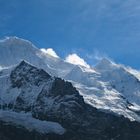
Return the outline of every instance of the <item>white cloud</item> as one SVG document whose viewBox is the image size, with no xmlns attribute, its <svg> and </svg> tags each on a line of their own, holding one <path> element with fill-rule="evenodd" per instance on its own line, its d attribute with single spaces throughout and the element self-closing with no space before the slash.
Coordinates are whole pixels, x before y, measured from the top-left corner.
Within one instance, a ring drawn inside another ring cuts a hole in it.
<svg viewBox="0 0 140 140">
<path fill-rule="evenodd" d="M 41 50 L 41 51 L 54 57 L 59 58 L 59 57 L 56 53 L 52 48 L 46 48 L 48 49 L 43 48 L 39 50 Z"/>
<path fill-rule="evenodd" d="M 76 54 L 74 53 L 75 54 L 70 54 L 65 58 L 66 62 L 72 63 L 72 64 L 84 66 L 88 68 L 90 68 L 90 67 L 84 59 L 80 57 Z"/>
</svg>

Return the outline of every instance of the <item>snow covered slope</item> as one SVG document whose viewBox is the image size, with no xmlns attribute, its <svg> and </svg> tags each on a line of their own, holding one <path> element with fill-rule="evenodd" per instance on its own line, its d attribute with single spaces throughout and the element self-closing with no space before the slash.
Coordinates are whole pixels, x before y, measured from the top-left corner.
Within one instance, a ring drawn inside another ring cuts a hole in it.
<svg viewBox="0 0 140 140">
<path fill-rule="evenodd" d="M 29 99 L 23 104 L 29 105 L 34 103 L 31 99 L 33 96 L 34 100 L 39 94 L 33 94 L 35 90 L 39 92 L 39 91 L 43 86 L 43 84 L 39 84 L 40 88 L 35 86 L 32 90 L 31 85 L 27 85 L 20 91 L 16 88 L 7 89 L 5 85 L 10 87 L 10 83 L 8 75 L 9 75 L 11 71 L 15 68 L 17 64 L 24 60 L 33 65 L 39 67 L 43 69 L 53 76 L 57 76 L 63 78 L 72 82 L 74 86 L 78 89 L 80 93 L 84 98 L 86 102 L 96 108 L 104 110 L 108 112 L 113 112 L 117 114 L 122 115 L 132 120 L 140 120 L 138 114 L 140 110 L 140 76 L 140 72 L 129 68 L 122 65 L 117 64 L 107 59 L 103 59 L 93 68 L 87 68 L 82 66 L 74 65 L 70 64 L 59 58 L 54 57 L 47 54 L 37 48 L 30 42 L 26 40 L 15 37 L 11 37 L 0 41 L 0 80 L 1 94 L 0 103 L 4 102 L 13 103 L 18 95 L 22 97 L 22 95 L 25 99 Z M 27 91 L 32 94 L 26 96 L 21 94 Z M 19 103 L 16 102 L 15 105 Z M 10 93 L 14 93 L 14 95 Z M 28 110 L 28 106 L 26 109 Z"/>
<path fill-rule="evenodd" d="M 127 68 L 121 65 L 115 63 L 105 58 L 99 62 L 95 67 L 93 71 L 86 70 L 84 71 L 82 70 L 83 68 L 79 66 L 74 67 L 71 71 L 65 78 L 71 81 L 73 84 L 80 92 L 83 96 L 86 102 L 97 108 L 102 109 L 106 111 L 111 111 L 120 115 L 122 115 L 132 120 L 140 120 L 139 116 L 136 112 L 140 112 L 140 100 L 139 96 L 140 88 L 140 82 L 138 78 L 133 74 L 127 70 Z"/>
<path fill-rule="evenodd" d="M 0 66 L 2 67 L 6 67 L 20 63 L 23 60 L 25 60 L 36 66 L 44 69 L 51 74 L 57 76 L 61 76 L 65 75 L 69 71 L 72 66 L 71 64 L 65 62 L 59 58 L 54 57 L 50 55 L 48 55 L 39 49 L 34 46 L 31 42 L 17 37 L 8 37 L 5 39 L 0 41 Z"/>
<path fill-rule="evenodd" d="M 95 67 L 97 71 L 100 71 L 101 75 L 102 76 L 98 79 L 101 80 L 104 82 L 108 82 L 111 86 L 111 87 L 119 92 L 125 97 L 132 103 L 136 103 L 136 104 L 140 105 L 140 83 L 139 78 L 134 75 L 127 70 L 128 69 L 121 65 L 113 64 L 110 60 L 110 63 L 108 59 L 108 64 L 106 64 L 106 67 L 108 67 L 108 69 L 105 69 L 99 68 L 99 65 L 104 65 L 104 62 L 102 61 Z"/>
</svg>

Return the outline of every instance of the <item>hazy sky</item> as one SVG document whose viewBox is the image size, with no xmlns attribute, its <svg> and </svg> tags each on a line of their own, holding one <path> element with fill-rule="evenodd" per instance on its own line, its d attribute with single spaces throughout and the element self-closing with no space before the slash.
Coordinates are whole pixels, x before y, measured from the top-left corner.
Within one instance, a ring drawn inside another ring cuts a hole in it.
<svg viewBox="0 0 140 140">
<path fill-rule="evenodd" d="M 68 54 L 75 53 L 82 57 L 90 64 L 94 65 L 96 61 L 102 57 L 106 56 L 111 58 L 116 62 L 125 64 L 140 69 L 140 0 L 0 0 L 0 37 L 9 36 L 16 36 L 27 39 L 33 42 L 37 47 L 44 48 L 53 48 L 57 53 L 61 57 L 65 58 Z"/>
</svg>

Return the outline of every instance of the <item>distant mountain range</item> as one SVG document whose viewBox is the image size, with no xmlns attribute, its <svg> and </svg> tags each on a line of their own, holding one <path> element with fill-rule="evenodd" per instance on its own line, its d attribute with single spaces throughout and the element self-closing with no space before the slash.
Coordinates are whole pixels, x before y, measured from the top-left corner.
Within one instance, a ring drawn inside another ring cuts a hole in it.
<svg viewBox="0 0 140 140">
<path fill-rule="evenodd" d="M 86 67 L 69 63 L 61 59 L 45 53 L 36 47 L 29 41 L 15 37 L 9 37 L 0 41 L 0 140 L 45 140 L 113 140 L 139 140 L 140 138 L 140 72 L 120 64 L 117 64 L 106 58 L 104 58 L 94 67 Z"/>
</svg>

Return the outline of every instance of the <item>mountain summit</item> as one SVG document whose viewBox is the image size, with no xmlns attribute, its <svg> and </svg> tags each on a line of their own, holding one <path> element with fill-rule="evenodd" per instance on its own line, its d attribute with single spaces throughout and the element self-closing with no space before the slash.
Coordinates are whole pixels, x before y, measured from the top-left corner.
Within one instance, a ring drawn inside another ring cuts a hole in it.
<svg viewBox="0 0 140 140">
<path fill-rule="evenodd" d="M 140 108 L 140 89 L 139 72 L 137 71 L 115 63 L 106 58 L 102 59 L 95 67 L 88 68 L 83 66 L 75 65 L 66 62 L 60 58 L 51 56 L 46 53 L 44 53 L 29 41 L 15 37 L 11 37 L 0 41 L 0 109 L 0 139 L 7 140 L 18 140 L 19 138 L 22 140 L 33 139 L 46 140 L 44 139 L 54 140 L 58 139 L 65 140 L 91 140 L 95 139 L 98 140 L 119 139 L 117 140 L 131 139 L 140 140 L 139 130 L 140 132 L 140 114 L 139 116 Z M 21 138 L 21 132 L 25 136 Z M 7 131 L 9 132 L 7 136 Z"/>
</svg>

